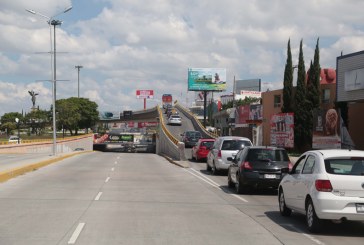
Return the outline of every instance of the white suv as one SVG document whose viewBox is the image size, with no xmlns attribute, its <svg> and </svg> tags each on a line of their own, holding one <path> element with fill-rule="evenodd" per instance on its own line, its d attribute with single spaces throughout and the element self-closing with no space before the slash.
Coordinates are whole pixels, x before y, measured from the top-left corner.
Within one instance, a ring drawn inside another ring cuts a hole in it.
<svg viewBox="0 0 364 245">
<path fill-rule="evenodd" d="M 211 170 L 214 175 L 218 173 L 221 170 L 227 170 L 232 162 L 226 159 L 230 157 L 234 158 L 238 151 L 242 149 L 246 146 L 251 146 L 253 145 L 250 139 L 245 137 L 233 136 L 223 136 L 217 138 L 207 157 L 207 170 Z"/>
</svg>

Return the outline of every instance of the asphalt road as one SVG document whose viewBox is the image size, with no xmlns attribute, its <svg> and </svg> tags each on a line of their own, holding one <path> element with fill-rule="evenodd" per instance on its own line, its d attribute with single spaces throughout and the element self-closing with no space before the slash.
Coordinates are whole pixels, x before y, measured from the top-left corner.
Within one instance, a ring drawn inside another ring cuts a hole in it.
<svg viewBox="0 0 364 245">
<path fill-rule="evenodd" d="M 226 187 L 226 175 L 214 176 L 205 171 L 205 163 L 191 162 L 191 168 L 181 168 L 154 154 L 92 152 L 80 154 L 10 180 L 0 184 L 0 244 L 48 244 L 196 244 L 324 244 L 364 244 L 364 223 L 355 222 L 344 225 L 329 225 L 323 234 L 313 235 L 305 233 L 304 217 L 298 214 L 286 219 L 279 215 L 276 192 L 261 192 L 248 195 L 236 195 Z"/>
</svg>

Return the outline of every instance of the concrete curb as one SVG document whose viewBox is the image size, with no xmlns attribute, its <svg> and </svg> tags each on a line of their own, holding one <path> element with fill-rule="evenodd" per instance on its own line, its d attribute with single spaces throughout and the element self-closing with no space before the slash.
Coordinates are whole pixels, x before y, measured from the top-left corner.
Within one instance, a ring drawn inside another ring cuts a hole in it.
<svg viewBox="0 0 364 245">
<path fill-rule="evenodd" d="M 0 173 L 0 183 L 24 174 L 28 172 L 34 171 L 40 168 L 48 165 L 62 160 L 76 155 L 88 152 L 93 152 L 91 151 L 83 151 L 81 152 L 75 152 L 65 155 L 61 156 L 57 156 L 53 158 L 35 163 L 12 169 L 1 172 Z"/>
<path fill-rule="evenodd" d="M 181 167 L 184 168 L 190 168 L 189 162 L 187 161 L 177 161 L 164 154 L 161 154 L 162 158 L 163 157 L 171 163 Z"/>
</svg>

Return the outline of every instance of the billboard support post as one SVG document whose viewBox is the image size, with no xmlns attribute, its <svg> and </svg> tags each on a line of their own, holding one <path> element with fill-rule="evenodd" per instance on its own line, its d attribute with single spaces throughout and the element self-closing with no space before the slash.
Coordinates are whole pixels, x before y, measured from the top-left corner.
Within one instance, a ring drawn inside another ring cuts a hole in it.
<svg viewBox="0 0 364 245">
<path fill-rule="evenodd" d="M 144 98 L 144 110 L 146 110 L 146 98 Z"/>
<path fill-rule="evenodd" d="M 207 96 L 207 91 L 206 90 L 202 92 L 204 92 L 204 118 L 203 125 L 206 129 L 206 106 L 207 102 L 206 104 Z"/>
</svg>

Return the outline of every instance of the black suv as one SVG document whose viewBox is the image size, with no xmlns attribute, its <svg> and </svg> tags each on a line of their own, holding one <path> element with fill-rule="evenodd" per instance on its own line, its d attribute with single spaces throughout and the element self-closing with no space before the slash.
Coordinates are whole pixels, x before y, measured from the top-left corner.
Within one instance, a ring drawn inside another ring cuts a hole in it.
<svg viewBox="0 0 364 245">
<path fill-rule="evenodd" d="M 228 170 L 228 183 L 229 187 L 235 187 L 238 194 L 241 193 L 252 188 L 256 189 L 259 188 L 277 188 L 283 176 L 282 169 L 292 168 L 292 164 L 286 151 L 284 148 L 279 148 L 272 146 L 248 146 L 238 152 L 234 159 L 232 158 L 228 158 L 232 163 Z"/>
</svg>

